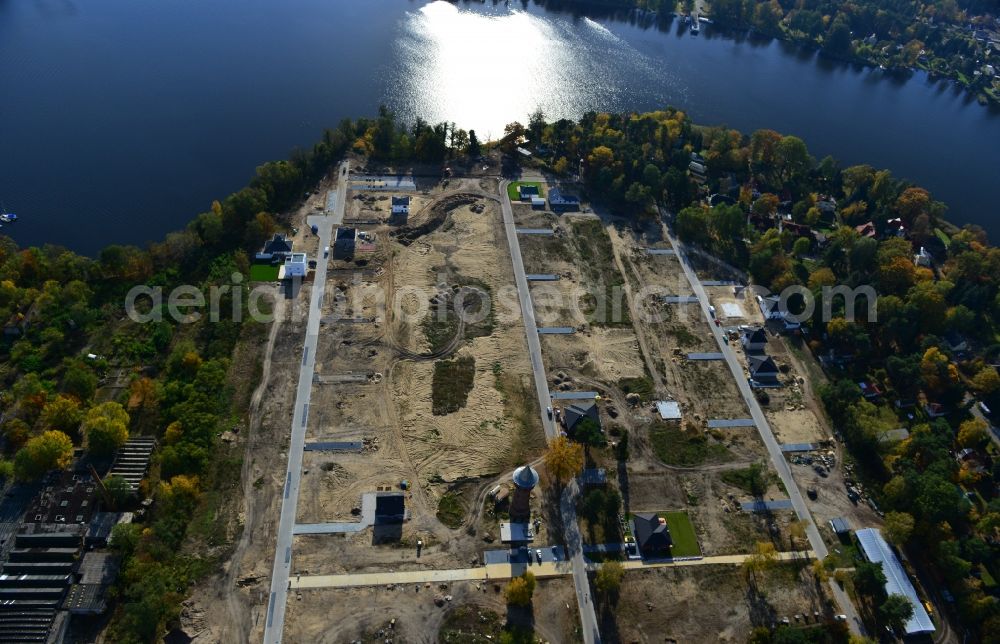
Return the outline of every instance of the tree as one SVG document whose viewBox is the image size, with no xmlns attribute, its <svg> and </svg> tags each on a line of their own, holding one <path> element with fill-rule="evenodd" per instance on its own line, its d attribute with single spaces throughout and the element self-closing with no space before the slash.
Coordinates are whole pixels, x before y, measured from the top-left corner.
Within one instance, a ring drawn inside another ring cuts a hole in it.
<svg viewBox="0 0 1000 644">
<path fill-rule="evenodd" d="M 87 413 L 82 425 L 88 451 L 97 456 L 109 456 L 123 444 L 127 441 L 129 436 L 128 427 L 130 420 L 129 415 L 119 403 L 113 402 L 106 402 L 91 408 Z"/>
<path fill-rule="evenodd" d="M 478 157 L 480 154 L 480 142 L 478 138 L 474 129 L 470 129 L 469 132 L 468 150 L 468 154 L 473 157 Z"/>
<path fill-rule="evenodd" d="M 882 568 L 881 564 L 869 562 L 859 562 L 855 567 L 853 578 L 855 588 L 859 594 L 872 600 L 880 600 L 885 594 L 885 588 L 886 578 Z"/>
<path fill-rule="evenodd" d="M 113 475 L 105 479 L 103 483 L 109 494 L 113 508 L 117 510 L 124 506 L 134 496 L 134 492 L 128 481 L 122 477 L 117 475 Z"/>
<path fill-rule="evenodd" d="M 584 463 L 584 451 L 582 445 L 570 441 L 561 435 L 550 444 L 544 458 L 546 468 L 560 485 L 565 485 L 582 471 Z"/>
<path fill-rule="evenodd" d="M 96 390 L 98 379 L 96 375 L 88 368 L 74 364 L 67 369 L 63 378 L 63 390 L 67 393 L 74 396 L 82 401 L 89 401 L 93 396 Z"/>
<path fill-rule="evenodd" d="M 598 592 L 604 596 L 611 598 L 617 595 L 625 572 L 621 563 L 617 561 L 611 560 L 603 563 L 595 576 L 595 586 Z"/>
<path fill-rule="evenodd" d="M 71 439 L 65 433 L 55 430 L 50 430 L 28 440 L 15 457 L 15 474 L 18 479 L 25 480 L 36 479 L 53 469 L 66 469 L 72 461 L 73 451 L 73 445 Z"/>
<path fill-rule="evenodd" d="M 797 257 L 802 257 L 808 254 L 812 246 L 812 241 L 806 237 L 798 237 L 793 244 L 793 254 Z"/>
<path fill-rule="evenodd" d="M 972 383 L 974 388 L 980 395 L 989 396 L 1000 391 L 1000 375 L 995 367 L 987 365 L 973 377 Z"/>
<path fill-rule="evenodd" d="M 28 441 L 31 435 L 31 426 L 20 418 L 15 417 L 7 420 L 3 425 L 3 434 L 7 442 L 8 449 L 19 449 Z"/>
<path fill-rule="evenodd" d="M 777 562 L 777 551 L 775 545 L 770 542 L 759 542 L 755 545 L 753 553 L 748 556 L 743 565 L 748 574 L 752 576 L 762 573 L 771 568 Z"/>
<path fill-rule="evenodd" d="M 903 546 L 909 539 L 914 527 L 914 520 L 913 516 L 907 513 L 890 511 L 885 515 L 885 531 L 887 536 L 891 542 L 898 546 Z"/>
<path fill-rule="evenodd" d="M 957 442 L 960 447 L 967 448 L 977 448 L 983 446 L 989 439 L 988 426 L 982 419 L 974 418 L 962 422 L 959 428 L 957 438 Z"/>
<path fill-rule="evenodd" d="M 607 443 L 599 423 L 591 418 L 583 418 L 576 426 L 573 430 L 573 439 L 587 446 L 601 446 Z"/>
<path fill-rule="evenodd" d="M 42 409 L 41 422 L 46 429 L 54 429 L 69 435 L 75 435 L 83 416 L 79 403 L 76 399 L 61 395 L 50 402 Z"/>
<path fill-rule="evenodd" d="M 508 604 L 516 606 L 526 607 L 531 604 L 532 597 L 536 584 L 535 576 L 530 572 L 525 572 L 523 575 L 513 578 L 508 584 L 505 590 L 505 598 Z"/>
<path fill-rule="evenodd" d="M 895 632 L 900 632 L 903 628 L 905 624 L 913 615 L 913 606 L 906 596 L 898 594 L 893 594 L 888 596 L 878 609 L 878 615 L 880 620 L 884 625 L 888 626 Z"/>
</svg>

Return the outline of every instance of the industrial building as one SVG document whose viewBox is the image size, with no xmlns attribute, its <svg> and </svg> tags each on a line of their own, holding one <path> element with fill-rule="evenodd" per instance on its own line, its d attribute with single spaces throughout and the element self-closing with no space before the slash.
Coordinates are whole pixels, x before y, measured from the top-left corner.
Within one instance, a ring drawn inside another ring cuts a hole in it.
<svg viewBox="0 0 1000 644">
<path fill-rule="evenodd" d="M 910 636 L 931 633 L 936 630 L 901 563 L 878 529 L 874 528 L 867 528 L 854 532 L 862 553 L 867 561 L 880 564 L 886 579 L 885 588 L 887 595 L 901 595 L 907 598 L 913 607 L 913 614 L 904 627 L 905 635 Z"/>
</svg>

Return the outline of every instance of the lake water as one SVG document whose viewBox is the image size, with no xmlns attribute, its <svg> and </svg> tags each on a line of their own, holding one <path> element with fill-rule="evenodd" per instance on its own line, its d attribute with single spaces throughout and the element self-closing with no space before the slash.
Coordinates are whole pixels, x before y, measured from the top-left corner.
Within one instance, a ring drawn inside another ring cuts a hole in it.
<svg viewBox="0 0 1000 644">
<path fill-rule="evenodd" d="M 738 41 L 706 30 L 694 37 L 676 23 L 664 31 L 612 20 L 593 20 L 531 6 L 387 0 L 101 0 L 0 0 L 0 202 L 22 221 L 2 229 L 23 244 L 58 243 L 89 254 L 109 243 L 145 243 L 182 226 L 216 199 L 244 185 L 260 162 L 285 157 L 294 146 L 308 146 L 343 117 L 372 115 L 383 102 L 405 117 L 452 121 L 483 136 L 500 135 L 504 124 L 541 107 L 549 117 L 576 117 L 588 110 L 649 110 L 670 104 L 685 110 L 700 124 L 726 124 L 746 131 L 766 127 L 802 136 L 817 157 L 830 153 L 847 163 L 867 162 L 919 183 L 948 203 L 953 221 L 979 223 L 998 236 L 997 179 L 1000 174 L 1000 117 L 946 84 L 933 82 L 918 74 L 906 80 L 835 64 L 779 42 Z"/>
</svg>

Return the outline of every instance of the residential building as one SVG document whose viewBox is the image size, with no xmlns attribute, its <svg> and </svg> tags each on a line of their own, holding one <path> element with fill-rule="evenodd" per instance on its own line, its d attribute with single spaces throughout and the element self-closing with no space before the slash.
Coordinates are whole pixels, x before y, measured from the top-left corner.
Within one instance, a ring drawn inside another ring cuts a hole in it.
<svg viewBox="0 0 1000 644">
<path fill-rule="evenodd" d="M 925 247 L 921 246 L 918 253 L 914 257 L 914 263 L 916 267 L 931 268 L 933 265 L 933 257 L 927 250 Z"/>
<path fill-rule="evenodd" d="M 341 227 L 337 229 L 333 251 L 333 259 L 352 259 L 355 253 L 357 240 L 357 229 L 348 227 Z"/>
<path fill-rule="evenodd" d="M 748 368 L 751 382 L 755 385 L 760 386 L 780 386 L 779 375 L 779 370 L 773 359 L 769 356 L 765 355 L 750 355 L 748 358 Z"/>
<path fill-rule="evenodd" d="M 557 190 L 551 190 L 549 194 L 549 209 L 556 213 L 571 212 L 575 212 L 580 210 L 580 200 L 577 196 L 564 194 Z"/>
<path fill-rule="evenodd" d="M 877 236 L 877 232 L 873 222 L 870 221 L 860 225 L 856 226 L 855 225 L 855 229 L 861 237 L 874 238 Z"/>
<path fill-rule="evenodd" d="M 638 547 L 643 556 L 669 555 L 672 544 L 672 540 L 665 520 L 654 513 L 635 513 L 633 520 L 634 533 Z"/>
<path fill-rule="evenodd" d="M 519 199 L 526 202 L 531 200 L 531 198 L 540 196 L 539 191 L 539 187 L 535 185 L 530 185 L 522 184 L 518 186 L 518 191 Z"/>
<path fill-rule="evenodd" d="M 765 320 L 770 321 L 779 321 L 785 331 L 793 331 L 800 328 L 801 324 L 793 318 L 792 314 L 782 307 L 779 295 L 770 295 L 766 297 L 758 295 L 757 298 L 759 308 Z"/>
<path fill-rule="evenodd" d="M 291 253 L 293 248 L 293 243 L 282 234 L 276 233 L 272 238 L 266 242 L 260 252 L 255 255 L 255 261 L 273 263 L 279 263 L 283 262 L 287 255 Z"/>
<path fill-rule="evenodd" d="M 391 199 L 391 214 L 390 221 L 395 224 L 404 224 L 408 221 L 410 198 L 409 196 L 393 196 Z"/>
<path fill-rule="evenodd" d="M 375 517 L 375 524 L 382 524 L 388 523 L 393 524 L 402 523 L 405 519 L 406 514 L 405 505 L 405 498 L 403 492 L 381 492 L 376 494 Z"/>
<path fill-rule="evenodd" d="M 768 342 L 766 331 L 761 327 L 750 327 L 743 330 L 741 337 L 741 344 L 745 352 L 750 353 L 758 353 L 764 351 Z"/>
<path fill-rule="evenodd" d="M 600 427 L 600 418 L 598 409 L 596 404 L 593 400 L 589 400 L 571 404 L 564 408 L 563 413 L 563 423 L 568 432 L 572 432 L 586 417 L 596 422 Z"/>
<path fill-rule="evenodd" d="M 286 256 L 284 264 L 280 267 L 279 274 L 279 280 L 285 280 L 299 278 L 304 278 L 307 271 L 307 259 L 305 253 L 292 253 Z"/>
</svg>

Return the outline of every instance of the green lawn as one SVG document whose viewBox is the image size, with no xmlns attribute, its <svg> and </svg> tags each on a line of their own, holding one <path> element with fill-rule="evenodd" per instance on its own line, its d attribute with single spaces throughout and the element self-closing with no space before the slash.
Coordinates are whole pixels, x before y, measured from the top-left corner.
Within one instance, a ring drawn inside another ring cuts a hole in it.
<svg viewBox="0 0 1000 644">
<path fill-rule="evenodd" d="M 250 268 L 250 281 L 267 282 L 276 281 L 278 278 L 279 270 L 279 266 L 277 266 L 266 264 L 253 264 Z"/>
<path fill-rule="evenodd" d="M 463 356 L 449 361 L 443 360 L 435 362 L 432 380 L 432 414 L 437 415 L 446 415 L 466 406 L 467 396 L 473 387 L 475 372 L 475 359 L 470 356 Z"/>
<path fill-rule="evenodd" d="M 694 527 L 686 511 L 674 511 L 659 514 L 667 523 L 672 541 L 671 556 L 678 557 L 697 556 L 701 554 Z"/>
<path fill-rule="evenodd" d="M 518 187 L 522 185 L 529 186 L 534 186 L 538 188 L 539 194 L 540 197 L 544 197 L 544 190 L 540 182 L 522 181 L 514 182 L 510 183 L 507 189 L 509 198 L 513 201 L 519 201 L 520 199 Z"/>
</svg>

